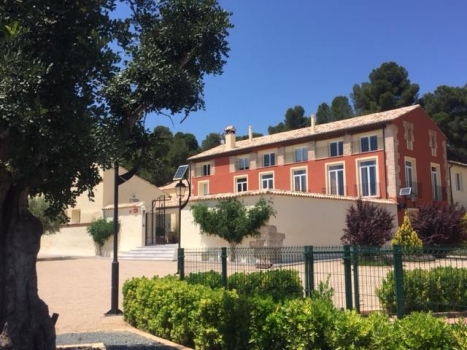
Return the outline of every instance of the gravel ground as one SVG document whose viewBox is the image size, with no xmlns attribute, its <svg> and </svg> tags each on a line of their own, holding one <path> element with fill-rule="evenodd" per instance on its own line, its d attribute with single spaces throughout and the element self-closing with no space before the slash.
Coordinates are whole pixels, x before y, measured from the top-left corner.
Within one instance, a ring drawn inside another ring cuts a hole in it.
<svg viewBox="0 0 467 350">
<path fill-rule="evenodd" d="M 138 334 L 131 332 L 88 332 L 84 333 L 66 333 L 57 335 L 57 346 L 64 345 L 92 344 L 95 343 L 104 343 L 106 350 L 144 350 L 148 349 L 167 350 L 173 350 L 180 349 L 180 347 L 166 345 Z"/>
</svg>

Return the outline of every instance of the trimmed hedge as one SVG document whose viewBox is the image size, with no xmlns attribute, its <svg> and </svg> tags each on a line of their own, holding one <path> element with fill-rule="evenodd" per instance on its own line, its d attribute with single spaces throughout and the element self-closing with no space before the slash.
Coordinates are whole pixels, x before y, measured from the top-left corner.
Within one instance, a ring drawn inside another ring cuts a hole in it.
<svg viewBox="0 0 467 350">
<path fill-rule="evenodd" d="M 458 350 L 467 348 L 467 326 L 462 319 L 454 325 L 447 324 L 444 320 L 425 313 L 414 313 L 401 320 L 391 320 L 379 312 L 364 318 L 353 311 L 341 311 L 335 308 L 330 299 L 324 297 L 295 299 L 276 302 L 270 297 L 242 297 L 235 291 L 225 290 L 221 288 L 213 289 L 200 285 L 191 285 L 172 276 L 161 278 L 135 278 L 125 282 L 123 289 L 124 319 L 135 327 L 181 344 L 203 350 L 281 350 L 314 349 L 329 350 L 333 349 L 408 350 L 442 349 Z"/>
<path fill-rule="evenodd" d="M 273 270 L 264 272 L 263 271 L 250 273 L 235 273 L 229 276 L 228 281 L 228 290 L 236 290 L 239 295 L 250 297 L 253 296 L 270 296 L 274 301 L 278 301 L 303 297 L 303 290 L 298 271 L 290 270 Z M 189 284 L 201 284 L 213 288 L 222 288 L 222 275 L 213 271 L 208 272 L 196 273 L 189 274 L 185 279 Z"/>
<path fill-rule="evenodd" d="M 405 308 L 406 313 L 417 311 L 447 312 L 452 311 L 463 311 L 467 310 L 467 269 L 447 266 L 448 267 L 438 267 L 428 270 L 421 269 L 409 270 L 404 271 L 403 277 Z M 396 309 L 396 301 L 394 277 L 394 271 L 389 271 L 383 280 L 381 287 L 376 289 L 376 293 L 382 306 L 390 313 L 395 313 Z"/>
</svg>

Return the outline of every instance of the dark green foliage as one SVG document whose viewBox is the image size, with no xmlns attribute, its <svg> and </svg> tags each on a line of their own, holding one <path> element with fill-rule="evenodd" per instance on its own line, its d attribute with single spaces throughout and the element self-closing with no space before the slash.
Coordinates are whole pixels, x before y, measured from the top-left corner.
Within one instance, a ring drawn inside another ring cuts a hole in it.
<svg viewBox="0 0 467 350">
<path fill-rule="evenodd" d="M 108 238 L 112 236 L 114 228 L 113 220 L 108 221 L 104 218 L 100 218 L 92 221 L 87 228 L 88 234 L 92 237 L 94 242 L 98 245 L 100 254 L 102 247 L 105 243 Z M 120 230 L 120 223 L 118 227 Z"/>
<path fill-rule="evenodd" d="M 41 221 L 45 234 L 51 234 L 56 233 L 60 230 L 60 226 L 68 222 L 66 215 L 62 212 L 54 215 L 47 215 L 48 211 L 50 207 L 49 203 L 46 201 L 44 197 L 38 196 L 40 197 L 30 197 L 28 201 L 29 210 L 33 215 Z"/>
<path fill-rule="evenodd" d="M 392 231 L 394 227 L 393 221 L 395 217 L 384 208 L 375 204 L 358 199 L 355 204 L 348 209 L 346 216 L 346 226 L 344 229 L 344 234 L 341 239 L 344 244 L 373 247 L 381 247 L 392 238 Z"/>
<path fill-rule="evenodd" d="M 218 146 L 221 145 L 221 140 L 222 142 L 223 138 L 222 134 L 218 133 L 209 133 L 203 141 L 202 140 L 201 148 L 202 152 Z"/>
<path fill-rule="evenodd" d="M 239 295 L 249 297 L 256 296 L 269 297 L 275 302 L 293 298 L 299 298 L 303 297 L 303 290 L 299 276 L 298 271 L 290 270 L 274 270 L 264 272 L 242 273 L 238 272 L 228 276 L 228 289 L 235 290 Z M 218 288 L 222 287 L 222 278 L 221 274 L 213 271 L 208 272 L 194 273 L 190 274 L 186 277 L 186 281 L 191 284 L 201 284 L 213 288 Z"/>
<path fill-rule="evenodd" d="M 463 321 L 451 325 L 428 314 L 412 314 L 403 319 L 391 320 L 386 316 L 376 313 L 364 318 L 353 311 L 342 311 L 335 308 L 330 299 L 325 297 L 292 299 L 279 303 L 275 302 L 269 297 L 239 297 L 236 292 L 210 288 L 199 285 L 191 285 L 172 276 L 161 278 L 136 278 L 126 281 L 123 287 L 123 298 L 124 319 L 131 325 L 155 335 L 198 349 L 219 350 L 288 350 L 307 349 L 332 350 L 339 349 L 386 350 L 465 349 L 467 326 Z"/>
<path fill-rule="evenodd" d="M 379 67 L 373 70 L 369 76 L 369 82 L 364 82 L 360 85 L 355 83 L 351 97 L 355 111 L 359 115 L 385 111 L 415 104 L 418 99 L 418 94 L 419 88 L 418 84 L 412 84 L 408 78 L 408 73 L 406 69 L 394 62 L 385 62 Z"/>
<path fill-rule="evenodd" d="M 454 87 L 441 85 L 432 93 L 428 93 L 424 94 L 419 102 L 425 110 L 447 137 L 447 144 L 448 158 L 452 160 L 456 160 L 467 163 L 467 150 L 466 146 L 467 142 L 467 85 L 460 87 Z"/>
<path fill-rule="evenodd" d="M 289 270 L 271 270 L 273 271 L 246 273 L 235 273 L 228 277 L 228 288 L 236 290 L 240 295 L 249 296 L 270 296 L 275 302 L 293 298 L 298 298 L 303 297 L 303 290 L 299 276 L 297 271 Z"/>
<path fill-rule="evenodd" d="M 447 204 L 434 202 L 429 204 L 420 205 L 418 213 L 412 220 L 412 227 L 417 232 L 418 236 L 426 246 L 436 246 L 459 245 L 467 242 L 467 223 L 464 217 L 466 209 L 458 204 Z"/>
<path fill-rule="evenodd" d="M 185 277 L 185 281 L 190 284 L 200 284 L 208 287 L 213 289 L 218 288 L 223 288 L 222 281 L 222 276 L 220 273 L 210 270 L 212 271 L 206 272 L 191 273 Z"/>
<path fill-rule="evenodd" d="M 436 312 L 459 311 L 467 310 L 467 269 L 450 267 L 438 267 L 429 270 L 419 269 L 404 271 L 404 275 L 403 279 L 404 289 L 405 311 L 409 313 L 415 311 L 431 311 Z M 376 293 L 382 306 L 390 313 L 395 313 L 396 309 L 396 299 L 394 285 L 394 273 L 390 270 L 383 281 L 381 287 L 376 289 Z"/>
<path fill-rule="evenodd" d="M 268 131 L 269 135 L 287 131 L 303 128 L 310 125 L 310 118 L 305 117 L 305 109 L 301 106 L 296 106 L 292 108 L 289 108 L 286 112 L 284 121 L 275 126 L 268 126 Z"/>
<path fill-rule="evenodd" d="M 316 124 L 324 124 L 329 122 L 332 121 L 332 117 L 329 105 L 326 103 L 321 103 L 318 107 L 318 109 L 316 115 Z"/>
</svg>

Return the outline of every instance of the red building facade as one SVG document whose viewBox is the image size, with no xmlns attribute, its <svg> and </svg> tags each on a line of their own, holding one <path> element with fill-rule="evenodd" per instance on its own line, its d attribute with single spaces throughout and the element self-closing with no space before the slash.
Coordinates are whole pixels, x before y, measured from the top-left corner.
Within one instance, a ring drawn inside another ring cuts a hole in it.
<svg viewBox="0 0 467 350">
<path fill-rule="evenodd" d="M 253 138 L 251 129 L 247 140 L 235 141 L 235 127 L 227 127 L 224 144 L 190 158 L 190 176 L 193 194 L 197 196 L 272 189 L 293 192 L 317 193 L 332 197 L 379 198 L 393 200 L 401 208 L 414 208 L 423 203 L 449 200 L 446 148 L 446 137 L 419 105 L 393 110 L 320 125 L 312 125 L 308 127 L 272 135 Z M 399 217 L 400 222 L 404 213 L 401 209 Z"/>
</svg>

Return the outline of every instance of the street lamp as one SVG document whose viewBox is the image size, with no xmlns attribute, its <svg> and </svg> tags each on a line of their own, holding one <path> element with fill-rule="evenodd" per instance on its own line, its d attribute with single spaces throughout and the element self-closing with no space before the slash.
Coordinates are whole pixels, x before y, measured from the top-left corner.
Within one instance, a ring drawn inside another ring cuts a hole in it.
<svg viewBox="0 0 467 350">
<path fill-rule="evenodd" d="M 189 179 L 185 177 L 187 173 L 189 166 L 187 165 L 180 165 L 173 177 L 173 181 L 179 180 L 175 187 L 176 194 L 179 200 L 178 203 L 178 208 L 179 212 L 178 215 L 178 247 L 181 248 L 181 210 L 187 206 L 191 193 L 191 185 Z M 182 199 L 184 198 L 186 191 L 187 186 L 183 183 L 183 179 L 186 179 L 188 186 L 188 195 L 185 201 L 182 204 Z"/>
<path fill-rule="evenodd" d="M 181 217 L 182 203 L 182 199 L 185 195 L 186 189 L 186 185 L 182 182 L 181 178 L 177 184 L 176 184 L 175 188 L 176 194 L 179 200 L 178 207 L 178 241 L 179 249 L 181 246 Z"/>
</svg>

